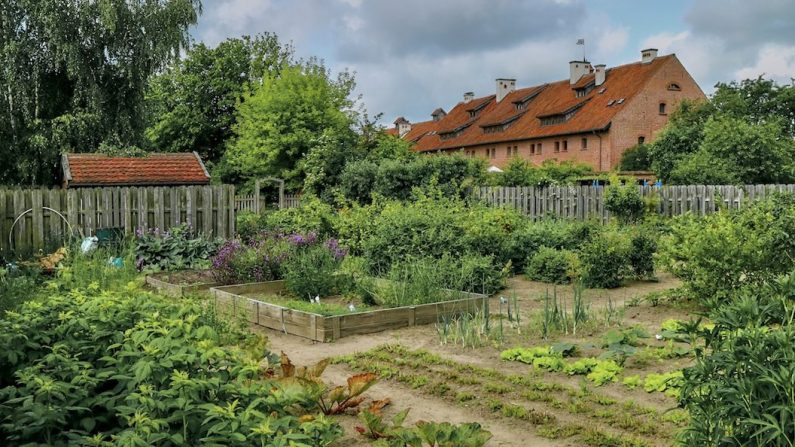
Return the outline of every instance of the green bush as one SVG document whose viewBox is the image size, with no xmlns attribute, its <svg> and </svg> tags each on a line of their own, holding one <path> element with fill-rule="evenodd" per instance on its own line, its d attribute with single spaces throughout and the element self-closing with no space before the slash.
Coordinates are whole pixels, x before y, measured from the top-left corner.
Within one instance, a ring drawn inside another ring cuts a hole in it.
<svg viewBox="0 0 795 447">
<path fill-rule="evenodd" d="M 556 249 L 577 250 L 597 233 L 600 225 L 591 221 L 577 221 L 548 219 L 535 222 L 526 221 L 524 225 L 520 225 L 517 229 L 507 236 L 500 249 L 506 258 L 512 262 L 514 272 L 523 272 L 527 261 L 543 246 Z"/>
<path fill-rule="evenodd" d="M 680 442 L 684 445 L 790 446 L 795 439 L 795 426 L 792 422 L 795 405 L 793 382 L 795 375 L 795 324 L 793 317 L 795 313 L 795 273 L 789 276 L 760 285 L 747 286 L 732 293 L 728 301 L 713 311 L 709 316 L 715 325 L 713 330 L 699 332 L 705 337 L 706 350 L 697 350 L 696 364 L 684 370 L 683 385 L 680 394 L 680 403 L 690 414 L 690 424 L 680 435 Z"/>
<path fill-rule="evenodd" d="M 622 184 L 616 176 L 610 179 L 611 184 L 605 188 L 604 206 L 611 214 L 615 216 L 620 223 L 627 224 L 637 222 L 642 219 L 645 208 L 645 204 L 637 185 L 629 183 Z"/>
<path fill-rule="evenodd" d="M 577 254 L 569 250 L 561 249 L 560 250 L 543 246 L 527 261 L 526 274 L 528 279 L 556 284 L 566 284 L 578 277 L 579 261 Z"/>
<path fill-rule="evenodd" d="M 29 299 L 33 291 L 37 288 L 40 283 L 40 272 L 36 270 L 24 268 L 20 268 L 15 266 L 0 267 L 0 318 L 8 310 L 12 310 L 25 301 Z"/>
<path fill-rule="evenodd" d="M 233 446 L 288 445 L 327 446 L 342 435 L 339 425 L 324 417 L 299 419 L 300 414 L 315 411 L 316 405 L 307 389 L 262 379 L 266 376 L 259 365 L 264 347 L 244 333 L 231 330 L 200 305 L 166 299 L 128 287 L 124 291 L 101 290 L 89 285 L 87 289 L 59 293 L 57 285 L 46 301 L 24 303 L 16 313 L 8 313 L 0 321 L 0 402 L 0 436 L 6 446 L 37 445 L 65 446 L 70 445 L 159 445 L 186 446 L 208 444 Z"/>
<path fill-rule="evenodd" d="M 285 284 L 288 291 L 301 299 L 309 301 L 316 296 L 325 297 L 340 293 L 339 281 L 335 274 L 343 258 L 336 258 L 332 252 L 326 247 L 321 245 L 316 245 L 298 251 L 285 262 L 283 266 Z"/>
<path fill-rule="evenodd" d="M 404 200 L 411 198 L 413 189 L 425 190 L 438 188 L 446 197 L 462 197 L 469 186 L 479 183 L 483 175 L 483 165 L 481 161 L 455 156 L 447 157 L 419 157 L 407 159 L 388 159 L 377 162 L 369 160 L 352 162 L 345 167 L 341 175 L 340 189 L 345 198 L 360 203 L 369 203 L 373 193 L 389 199 Z"/>
<path fill-rule="evenodd" d="M 644 144 L 639 144 L 628 149 L 622 154 L 619 166 L 620 171 L 649 171 L 651 168 L 651 158 L 650 158 L 648 146 Z"/>
<path fill-rule="evenodd" d="M 632 275 L 638 278 L 646 278 L 654 276 L 654 255 L 657 250 L 657 241 L 653 233 L 642 230 L 632 235 L 630 243 L 630 250 L 628 256 L 628 260 Z"/>
<path fill-rule="evenodd" d="M 334 229 L 336 214 L 332 207 L 315 196 L 306 195 L 301 197 L 300 203 L 298 207 L 266 212 L 261 217 L 259 230 L 285 234 L 305 234 L 314 233 L 323 238 L 334 236 Z"/>
<path fill-rule="evenodd" d="M 140 270 L 173 270 L 193 268 L 208 268 L 210 264 L 210 259 L 220 245 L 219 241 L 210 240 L 202 236 L 194 234 L 192 229 L 186 223 L 164 231 L 157 229 L 149 231 L 138 230 L 135 241 L 136 265 Z"/>
<path fill-rule="evenodd" d="M 584 284 L 590 288 L 612 288 L 619 287 L 622 281 L 628 272 L 628 263 L 630 248 L 626 233 L 611 229 L 606 229 L 583 246 L 579 253 L 582 269 Z"/>
<path fill-rule="evenodd" d="M 729 296 L 732 291 L 748 284 L 761 284 L 776 276 L 787 272 L 795 267 L 795 210 L 795 197 L 787 194 L 775 194 L 768 198 L 755 202 L 735 211 L 724 210 L 699 218 L 688 215 L 675 218 L 672 225 L 670 236 L 664 239 L 661 249 L 662 257 L 669 271 L 682 280 L 691 296 L 709 305 L 714 305 Z"/>
</svg>

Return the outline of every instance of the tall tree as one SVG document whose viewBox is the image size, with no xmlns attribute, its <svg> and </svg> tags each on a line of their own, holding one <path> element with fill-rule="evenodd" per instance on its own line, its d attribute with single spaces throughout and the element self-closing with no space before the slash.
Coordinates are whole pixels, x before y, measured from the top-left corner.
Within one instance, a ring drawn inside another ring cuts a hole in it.
<svg viewBox="0 0 795 447">
<path fill-rule="evenodd" d="M 291 61 L 293 52 L 291 45 L 281 45 L 276 35 L 267 33 L 258 36 L 227 39 L 212 49 L 201 43 L 191 48 L 184 57 L 162 73 L 152 78 L 147 95 L 147 103 L 151 119 L 146 135 L 151 145 L 159 151 L 174 152 L 197 151 L 204 160 L 213 164 L 219 161 L 223 154 L 226 142 L 232 135 L 236 106 L 251 83 L 259 84 L 265 76 L 278 75 L 279 71 Z"/>
<path fill-rule="evenodd" d="M 144 123 L 143 102 L 148 77 L 178 55 L 189 41 L 188 27 L 196 22 L 201 10 L 200 0 L 75 0 L 69 1 L 3 0 L 0 5 L 0 137 L 4 159 L 0 165 L 0 183 L 48 184 L 54 181 L 59 151 L 93 151 L 102 141 L 117 145 L 136 145 L 142 142 Z"/>
<path fill-rule="evenodd" d="M 350 95 L 355 85 L 353 76 L 345 71 L 334 79 L 323 64 L 314 59 L 283 69 L 279 74 L 266 77 L 261 85 L 252 87 L 238 107 L 237 123 L 232 127 L 235 135 L 225 154 L 226 163 L 243 179 L 265 176 L 275 176 L 286 179 L 291 187 L 300 187 L 304 178 L 301 161 L 315 145 L 323 145 L 327 142 L 350 142 L 354 120 L 353 105 Z"/>
</svg>

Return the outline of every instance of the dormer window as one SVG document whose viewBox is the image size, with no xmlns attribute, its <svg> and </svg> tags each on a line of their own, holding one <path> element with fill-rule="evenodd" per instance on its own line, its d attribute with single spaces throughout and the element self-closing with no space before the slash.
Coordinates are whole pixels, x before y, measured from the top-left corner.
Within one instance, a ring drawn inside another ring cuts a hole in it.
<svg viewBox="0 0 795 447">
<path fill-rule="evenodd" d="M 667 90 L 672 91 L 681 91 L 681 87 L 676 83 L 671 83 L 667 85 Z"/>
</svg>

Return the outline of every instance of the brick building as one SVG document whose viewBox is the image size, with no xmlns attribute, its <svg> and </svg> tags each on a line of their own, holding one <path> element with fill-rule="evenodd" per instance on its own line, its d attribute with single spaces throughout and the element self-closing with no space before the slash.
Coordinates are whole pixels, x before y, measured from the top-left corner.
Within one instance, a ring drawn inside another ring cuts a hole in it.
<svg viewBox="0 0 795 447">
<path fill-rule="evenodd" d="M 464 94 L 464 99 L 447 112 L 440 108 L 433 111 L 431 120 L 412 124 L 401 116 L 389 132 L 415 143 L 414 150 L 425 153 L 459 153 L 466 156 L 487 158 L 492 166 L 503 167 L 511 157 L 518 156 L 538 164 L 548 159 L 569 160 L 590 164 L 596 171 L 608 171 L 617 167 L 623 152 L 639 143 L 650 143 L 667 122 L 669 113 L 674 110 L 682 99 L 701 100 L 706 96 L 674 54 L 658 57 L 656 48 L 641 51 L 641 61 L 611 68 L 600 65 L 592 66 L 588 61 L 573 61 L 569 63 L 569 79 L 516 90 L 514 79 L 496 79 L 496 94 L 477 98 L 470 92 Z"/>
</svg>

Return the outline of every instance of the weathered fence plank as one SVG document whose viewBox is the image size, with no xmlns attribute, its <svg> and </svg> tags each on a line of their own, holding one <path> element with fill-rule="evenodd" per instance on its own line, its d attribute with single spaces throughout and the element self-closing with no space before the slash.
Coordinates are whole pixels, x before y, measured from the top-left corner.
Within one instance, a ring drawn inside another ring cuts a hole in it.
<svg viewBox="0 0 795 447">
<path fill-rule="evenodd" d="M 63 243 L 68 236 L 70 225 L 74 236 L 81 237 L 95 235 L 98 229 L 109 228 L 119 228 L 129 235 L 139 228 L 146 230 L 156 227 L 163 229 L 179 223 L 188 222 L 198 231 L 216 237 L 232 237 L 235 231 L 234 186 L 228 185 L 213 186 L 194 186 L 146 188 L 124 188 L 116 187 L 61 190 L 57 189 L 0 189 L 0 257 L 26 256 L 40 250 L 51 250 Z M 204 206 L 203 211 L 198 210 L 200 205 Z M 198 221 L 200 211 L 203 219 Z"/>
<path fill-rule="evenodd" d="M 471 195 L 489 205 L 513 207 L 533 220 L 549 217 L 584 220 L 595 219 L 605 222 L 609 220 L 609 213 L 604 206 L 604 186 L 581 186 L 569 187 L 551 186 L 549 187 L 484 187 L 476 188 Z M 768 197 L 773 191 L 795 193 L 795 184 L 791 185 L 675 185 L 659 187 L 651 186 L 638 186 L 642 196 L 648 198 L 655 197 L 657 212 L 668 217 L 689 213 L 701 216 L 712 213 L 721 208 L 737 209 L 753 201 Z"/>
</svg>

